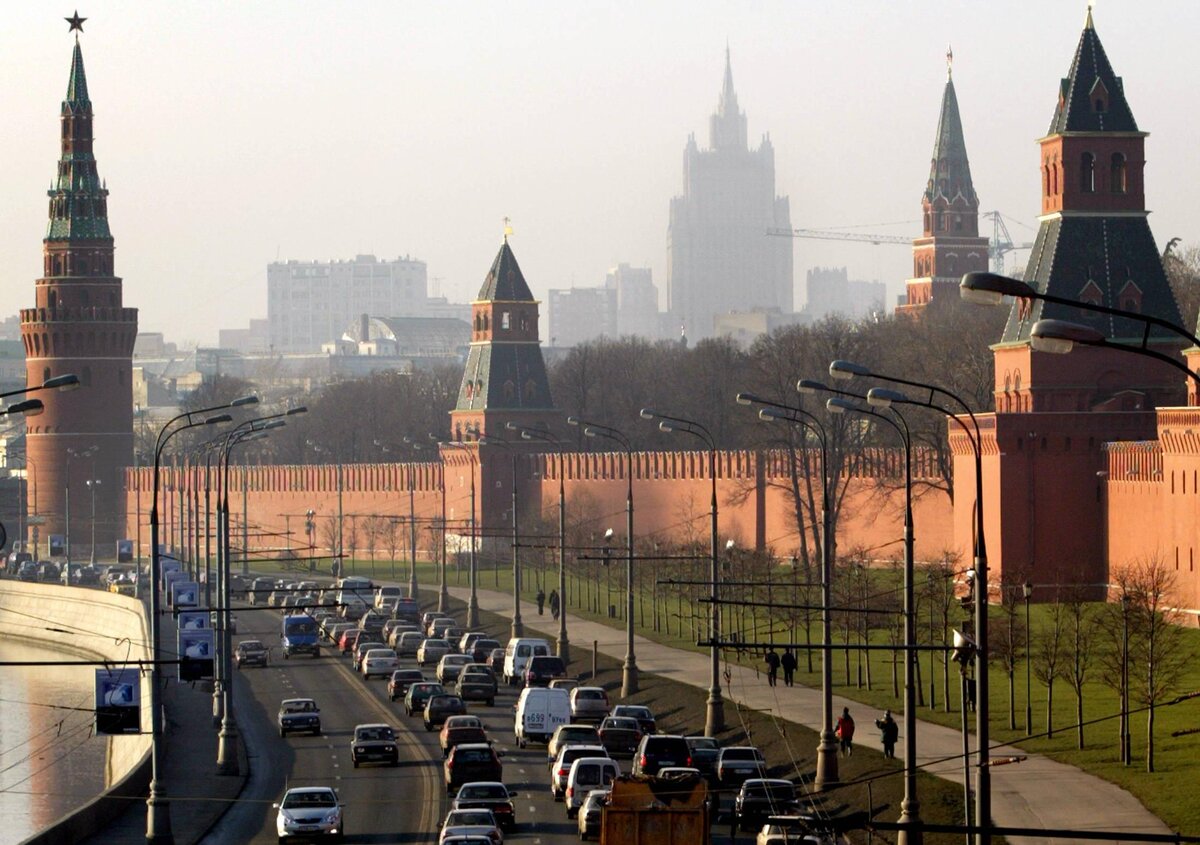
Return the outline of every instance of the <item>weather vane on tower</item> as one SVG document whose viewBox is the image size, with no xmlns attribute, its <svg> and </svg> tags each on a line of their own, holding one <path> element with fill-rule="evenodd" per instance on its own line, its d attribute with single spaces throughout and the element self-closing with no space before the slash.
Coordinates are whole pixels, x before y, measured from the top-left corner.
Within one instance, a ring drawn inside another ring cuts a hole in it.
<svg viewBox="0 0 1200 845">
<path fill-rule="evenodd" d="M 952 77 L 952 73 L 953 55 L 952 46 L 948 45 L 946 55 L 947 71 L 948 77 Z"/>
</svg>

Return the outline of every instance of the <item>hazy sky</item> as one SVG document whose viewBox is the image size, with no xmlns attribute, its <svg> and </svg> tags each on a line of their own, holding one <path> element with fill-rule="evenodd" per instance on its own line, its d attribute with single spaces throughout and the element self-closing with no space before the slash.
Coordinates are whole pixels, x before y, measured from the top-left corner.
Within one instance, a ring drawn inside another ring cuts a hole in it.
<svg viewBox="0 0 1200 845">
<path fill-rule="evenodd" d="M 790 196 L 793 225 L 915 235 L 944 80 L 946 46 L 954 45 L 954 73 L 975 184 L 983 205 L 1036 227 L 1039 188 L 1036 140 L 1047 128 L 1085 18 L 1083 0 L 679 2 L 96 2 L 83 2 L 83 47 L 96 120 L 96 154 L 111 192 L 109 212 L 127 304 L 141 309 L 140 326 L 178 341 L 215 342 L 217 328 L 244 326 L 249 317 L 266 315 L 266 264 L 272 260 L 412 255 L 428 261 L 430 280 L 455 301 L 474 297 L 499 243 L 504 215 L 513 219 L 513 246 L 533 290 L 599 283 L 617 261 L 651 266 L 665 300 L 667 203 L 682 188 L 681 155 L 689 132 L 707 145 L 707 117 L 715 109 L 728 39 L 738 95 L 754 140 L 769 132 L 776 150 L 777 192 Z M 0 221 L 0 262 L 7 314 L 32 304 L 47 216 L 47 190 L 58 157 L 59 107 L 68 79 L 72 37 L 64 20 L 74 6 L 4 0 L 0 48 Z M 1147 198 L 1156 239 L 1200 240 L 1195 115 L 1200 4 L 1191 0 L 1100 0 L 1095 24 L 1147 140 Z M 852 278 L 879 278 L 898 292 L 910 266 L 908 249 L 798 239 L 795 243 L 797 301 L 802 302 L 806 268 L 847 264 Z M 1032 240 L 1033 230 L 1011 225 L 1014 240 Z"/>
</svg>

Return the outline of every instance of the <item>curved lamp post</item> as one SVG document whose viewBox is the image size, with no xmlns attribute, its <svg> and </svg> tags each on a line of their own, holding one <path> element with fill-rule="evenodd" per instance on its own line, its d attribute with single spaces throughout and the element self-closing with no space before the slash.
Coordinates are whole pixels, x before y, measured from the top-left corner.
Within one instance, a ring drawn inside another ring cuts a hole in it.
<svg viewBox="0 0 1200 845">
<path fill-rule="evenodd" d="M 558 511 L 559 527 L 558 594 L 559 598 L 558 629 L 556 644 L 556 652 L 566 665 L 570 660 L 570 647 L 566 624 L 565 581 L 566 551 L 565 463 L 564 445 L 561 440 L 548 432 L 538 429 L 526 429 L 510 422 L 505 427 L 519 431 L 523 440 L 538 440 L 556 445 L 558 451 L 559 463 L 558 473 L 559 481 Z"/>
<path fill-rule="evenodd" d="M 832 680 L 832 570 L 835 543 L 832 530 L 831 491 L 832 482 L 829 475 L 827 434 L 824 427 L 814 415 L 802 409 L 771 401 L 750 393 L 738 393 L 736 399 L 738 405 L 765 405 L 759 412 L 759 417 L 765 421 L 780 420 L 797 425 L 815 434 L 821 450 L 822 496 L 822 585 L 822 724 L 819 736 L 816 771 L 814 781 L 818 790 L 828 789 L 838 784 L 838 746 L 833 727 Z"/>
<path fill-rule="evenodd" d="M 444 441 L 439 444 L 445 448 L 456 448 L 465 451 L 471 463 L 470 498 L 470 541 L 469 564 L 469 587 L 470 591 L 467 608 L 466 624 L 468 629 L 478 628 L 480 624 L 477 590 L 477 565 L 476 548 L 477 542 L 476 519 L 476 459 L 474 450 L 464 443 L 453 441 Z"/>
<path fill-rule="evenodd" d="M 1173 357 L 1150 348 L 1146 344 L 1148 337 L 1144 337 L 1141 345 L 1135 346 L 1111 341 L 1101 332 L 1088 326 L 1055 319 L 1043 319 L 1036 322 L 1031 330 L 1031 346 L 1036 351 L 1058 354 L 1068 354 L 1077 345 L 1107 348 L 1151 358 L 1171 366 L 1185 373 L 1200 386 L 1200 375 L 1190 369 L 1187 365 Z"/>
<path fill-rule="evenodd" d="M 158 672 L 158 662 L 161 658 L 160 631 L 159 617 L 161 612 L 160 587 L 159 521 L 158 506 L 160 483 L 161 455 L 171 437 L 189 428 L 232 421 L 230 415 L 226 414 L 203 418 L 203 414 L 257 404 L 258 396 L 246 396 L 225 404 L 178 415 L 164 424 L 157 437 L 154 454 L 152 496 L 150 517 L 151 539 L 151 600 L 150 616 L 152 660 L 149 672 L 151 723 L 151 779 L 147 801 L 147 817 L 146 840 L 151 843 L 169 843 L 173 841 L 170 819 L 170 803 L 160 779 L 163 729 L 161 693 Z"/>
<path fill-rule="evenodd" d="M 584 420 L 578 417 L 568 417 L 567 423 L 574 426 L 583 426 L 583 432 L 586 437 L 607 439 L 620 445 L 626 454 L 627 495 L 626 510 L 627 550 L 626 573 L 627 584 L 626 597 L 626 652 L 622 669 L 622 697 L 628 697 L 639 691 L 640 676 L 636 661 L 634 629 L 634 518 L 633 487 L 634 465 L 632 443 L 624 433 L 613 427 Z"/>
<path fill-rule="evenodd" d="M 720 682 L 720 626 L 721 620 L 719 596 L 718 504 L 716 470 L 716 446 L 715 441 L 708 429 L 698 422 L 684 418 L 666 415 L 649 408 L 640 410 L 640 418 L 648 420 L 659 420 L 659 430 L 667 433 L 676 432 L 686 433 L 704 442 L 709 452 L 709 469 L 711 484 L 710 519 L 710 597 L 711 601 L 710 628 L 710 684 L 706 706 L 705 736 L 714 737 L 724 729 L 724 713 L 722 693 Z"/>
<path fill-rule="evenodd" d="M 911 452 L 911 438 L 908 426 L 902 415 L 889 405 L 894 401 L 904 401 L 903 394 L 874 388 L 866 396 L 869 405 L 891 409 L 894 420 L 870 408 L 866 408 L 846 399 L 834 397 L 827 400 L 827 409 L 834 414 L 850 412 L 868 415 L 891 425 L 899 434 L 903 443 L 905 455 L 904 580 L 904 792 L 899 823 L 914 826 L 900 831 L 898 835 L 898 845 L 920 845 L 923 841 L 917 791 L 916 741 L 915 648 L 915 621 Z"/>
<path fill-rule="evenodd" d="M 65 468 L 66 481 L 64 490 L 65 518 L 65 549 L 67 578 L 66 585 L 71 586 L 70 574 L 72 559 L 71 536 L 70 497 L 70 470 L 72 458 L 91 458 L 96 452 L 99 446 L 93 445 L 81 450 L 68 447 Z"/>
<path fill-rule="evenodd" d="M 519 562 L 519 522 L 517 482 L 517 454 L 513 443 L 505 439 L 492 435 L 479 435 L 477 442 L 483 445 L 492 445 L 499 446 L 509 451 L 511 459 L 512 531 L 513 599 L 514 603 L 513 616 L 511 624 L 511 638 L 521 638 L 525 632 L 521 615 L 521 602 L 520 598 L 521 582 L 521 574 Z"/>
<path fill-rule="evenodd" d="M 937 410 L 956 421 L 965 433 L 973 451 L 975 492 L 974 524 L 974 568 L 976 580 L 974 616 L 976 648 L 971 652 L 975 665 L 977 701 L 976 738 L 978 762 L 976 769 L 976 818 L 981 820 L 982 831 L 978 835 L 979 845 L 985 845 L 991 839 L 985 824 L 991 818 L 990 755 L 990 701 L 988 661 L 988 561 L 985 536 L 982 472 L 982 440 L 978 421 L 969 405 L 958 395 L 940 386 L 876 372 L 867 367 L 844 360 L 836 360 L 830 363 L 829 371 L 832 377 L 845 380 L 857 377 L 865 377 L 928 391 L 928 399 L 922 400 L 905 397 L 903 402 Z M 958 414 L 951 413 L 932 401 L 938 395 L 957 404 L 970 419 L 973 431 L 967 428 Z"/>
</svg>

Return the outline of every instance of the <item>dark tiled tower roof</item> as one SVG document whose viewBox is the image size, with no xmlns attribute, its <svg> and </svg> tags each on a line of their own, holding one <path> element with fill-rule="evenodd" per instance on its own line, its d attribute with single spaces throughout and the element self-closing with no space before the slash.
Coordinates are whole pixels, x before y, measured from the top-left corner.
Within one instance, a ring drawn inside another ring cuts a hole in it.
<svg viewBox="0 0 1200 845">
<path fill-rule="evenodd" d="M 924 199 L 931 203 L 940 197 L 952 202 L 957 196 L 962 196 L 970 206 L 978 209 L 978 200 L 973 186 L 957 99 L 952 78 L 948 78 L 945 86 L 931 163 L 931 168 Z"/>
<path fill-rule="evenodd" d="M 1124 93 L 1121 78 L 1115 75 L 1095 29 L 1090 10 L 1068 76 L 1061 80 L 1058 103 L 1047 135 L 1079 131 L 1136 132 L 1138 128 Z M 1103 109 L 1093 108 L 1098 95 L 1106 101 Z"/>
<path fill-rule="evenodd" d="M 470 439 L 473 431 L 506 437 L 504 426 L 509 420 L 528 426 L 546 426 L 557 417 L 541 350 L 538 329 L 538 303 L 533 297 L 506 238 L 493 263 L 477 299 L 473 304 L 471 344 L 455 409 L 451 414 L 454 440 Z"/>
<path fill-rule="evenodd" d="M 532 302 L 534 298 L 525 280 L 515 257 L 506 239 L 496 256 L 476 299 L 480 301 Z"/>
<path fill-rule="evenodd" d="M 51 207 L 46 237 L 50 239 L 111 239 L 107 217 L 106 199 L 108 192 L 98 175 L 92 147 L 92 106 L 89 98 L 81 46 L 75 43 L 67 92 L 61 108 L 62 118 L 69 134 L 64 135 L 57 177 L 50 191 Z"/>
</svg>

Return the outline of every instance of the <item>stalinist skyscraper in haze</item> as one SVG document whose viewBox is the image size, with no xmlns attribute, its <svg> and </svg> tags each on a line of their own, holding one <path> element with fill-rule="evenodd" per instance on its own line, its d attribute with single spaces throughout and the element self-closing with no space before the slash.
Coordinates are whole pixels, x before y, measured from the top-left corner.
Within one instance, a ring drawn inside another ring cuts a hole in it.
<svg viewBox="0 0 1200 845">
<path fill-rule="evenodd" d="M 793 267 L 791 239 L 766 236 L 768 228 L 791 228 L 788 198 L 775 194 L 774 149 L 767 135 L 755 149 L 748 148 L 746 115 L 739 109 L 727 47 L 724 78 L 716 113 L 710 117 L 710 149 L 701 150 L 692 134 L 684 151 L 683 194 L 671 200 L 668 236 L 668 308 L 674 321 L 690 340 L 712 336 L 714 316 L 734 311 L 775 308 L 785 313 L 793 311 Z"/>
</svg>

